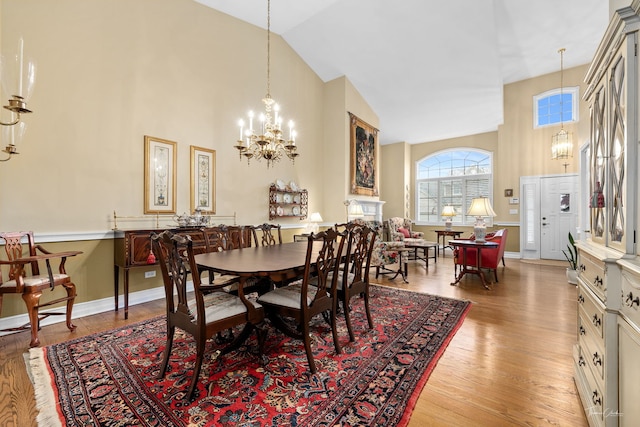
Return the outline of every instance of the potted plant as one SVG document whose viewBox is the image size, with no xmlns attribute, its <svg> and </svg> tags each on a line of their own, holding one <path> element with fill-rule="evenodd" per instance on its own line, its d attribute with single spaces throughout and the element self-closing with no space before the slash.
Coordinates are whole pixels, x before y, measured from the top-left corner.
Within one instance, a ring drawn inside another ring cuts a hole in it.
<svg viewBox="0 0 640 427">
<path fill-rule="evenodd" d="M 566 270 L 567 279 L 570 284 L 577 284 L 577 278 L 578 274 L 577 269 L 577 250 L 574 239 L 571 233 L 569 231 L 568 236 L 569 243 L 567 246 L 567 250 L 562 251 L 566 258 L 569 263 L 569 266 Z"/>
</svg>

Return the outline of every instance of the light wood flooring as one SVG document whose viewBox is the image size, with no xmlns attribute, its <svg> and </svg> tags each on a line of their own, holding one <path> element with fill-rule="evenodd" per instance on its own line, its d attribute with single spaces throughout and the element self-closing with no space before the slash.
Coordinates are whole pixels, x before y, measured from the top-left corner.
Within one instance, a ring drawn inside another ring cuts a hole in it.
<svg viewBox="0 0 640 427">
<path fill-rule="evenodd" d="M 409 264 L 409 283 L 405 285 L 399 277 L 392 281 L 382 276 L 377 282 L 385 285 L 473 301 L 473 305 L 465 321 L 447 348 L 424 388 L 411 418 L 409 427 L 440 426 L 588 426 L 578 398 L 572 375 L 572 346 L 576 338 L 576 287 L 566 283 L 564 267 L 532 264 L 506 258 L 507 267 L 498 269 L 499 283 L 494 283 L 491 290 L 485 290 L 476 276 L 466 276 L 458 286 L 450 286 L 453 276 L 453 266 L 450 251 L 445 258 L 440 257 L 435 265 L 431 259 L 427 270 L 422 262 Z M 0 337 L 0 426 L 17 427 L 34 426 L 36 412 L 32 386 L 26 372 L 23 357 L 28 348 L 29 337 L 27 332 Z M 62 323 L 44 327 L 39 336 L 44 346 L 83 335 L 110 329 L 164 313 L 164 302 L 160 300 L 131 307 L 128 321 L 123 320 L 123 313 L 108 312 L 73 320 L 78 329 L 71 334 Z"/>
</svg>

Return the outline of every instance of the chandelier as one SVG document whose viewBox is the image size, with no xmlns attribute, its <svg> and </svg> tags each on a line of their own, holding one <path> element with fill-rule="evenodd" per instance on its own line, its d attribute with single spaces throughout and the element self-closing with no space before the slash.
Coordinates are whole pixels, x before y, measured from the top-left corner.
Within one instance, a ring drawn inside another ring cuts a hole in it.
<svg viewBox="0 0 640 427">
<path fill-rule="evenodd" d="M 30 96 L 35 82 L 35 76 L 36 68 L 35 63 L 32 59 L 27 59 L 25 64 L 24 51 L 24 42 L 22 38 L 19 41 L 18 55 L 3 57 L 0 63 L 2 66 L 2 86 L 4 91 L 10 93 L 14 93 L 8 101 L 4 108 L 11 111 L 11 119 L 7 122 L 0 121 L 2 128 L 2 139 L 7 143 L 5 148 L 1 150 L 8 157 L 0 158 L 0 162 L 4 162 L 10 160 L 12 155 L 19 154 L 17 151 L 16 142 L 21 140 L 26 129 L 26 125 L 21 119 L 21 114 L 31 113 L 32 111 L 27 108 L 27 100 Z"/>
<path fill-rule="evenodd" d="M 245 129 L 245 121 L 240 119 L 238 123 L 240 130 L 240 135 L 235 147 L 239 151 L 240 159 L 244 156 L 249 164 L 252 157 L 258 161 L 265 159 L 268 167 L 285 156 L 294 161 L 297 156 L 295 138 L 296 134 L 293 121 L 288 121 L 288 140 L 284 139 L 282 127 L 283 118 L 279 114 L 280 107 L 271 96 L 270 91 L 270 0 L 268 0 L 267 21 L 267 94 L 262 100 L 265 111 L 258 116 L 257 129 L 253 126 L 254 112 L 249 110 L 248 117 L 249 126 Z"/>
<path fill-rule="evenodd" d="M 560 112 L 561 130 L 552 137 L 552 143 L 551 147 L 552 151 L 552 160 L 567 159 L 572 156 L 573 147 L 572 134 L 563 129 L 563 55 L 566 48 L 562 48 L 557 51 L 559 52 L 561 57 L 561 75 L 560 98 Z M 565 163 L 565 171 L 567 165 Z"/>
</svg>

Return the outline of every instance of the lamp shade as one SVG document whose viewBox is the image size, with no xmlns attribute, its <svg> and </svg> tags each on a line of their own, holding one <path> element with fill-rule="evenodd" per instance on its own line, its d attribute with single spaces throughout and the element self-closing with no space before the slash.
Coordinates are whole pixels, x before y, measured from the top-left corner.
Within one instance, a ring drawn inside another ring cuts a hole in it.
<svg viewBox="0 0 640 427">
<path fill-rule="evenodd" d="M 356 217 L 361 218 L 359 217 L 364 217 L 364 213 L 362 207 L 359 203 L 356 203 L 349 206 L 349 216 L 352 217 Z"/>
<path fill-rule="evenodd" d="M 456 212 L 453 206 L 449 205 L 445 205 L 443 209 L 441 215 L 441 216 L 446 217 L 451 217 L 456 216 Z"/>
<path fill-rule="evenodd" d="M 483 217 L 495 217 L 496 215 L 492 208 L 488 197 L 479 197 L 473 199 L 470 207 L 466 215 L 475 216 L 477 221 L 474 225 L 475 242 L 482 243 L 486 242 L 486 228 Z"/>
<path fill-rule="evenodd" d="M 322 222 L 323 220 L 319 212 L 312 212 L 309 218 L 309 222 Z"/>
<path fill-rule="evenodd" d="M 467 215 L 479 217 L 494 217 L 497 215 L 492 208 L 490 201 L 488 197 L 480 197 L 472 199 L 471 207 L 467 210 Z"/>
</svg>

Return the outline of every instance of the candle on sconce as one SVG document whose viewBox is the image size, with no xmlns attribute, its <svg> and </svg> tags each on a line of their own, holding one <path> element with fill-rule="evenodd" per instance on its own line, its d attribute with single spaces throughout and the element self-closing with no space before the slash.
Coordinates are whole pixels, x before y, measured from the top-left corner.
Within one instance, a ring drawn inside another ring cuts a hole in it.
<svg viewBox="0 0 640 427">
<path fill-rule="evenodd" d="M 292 131 L 294 123 L 291 119 L 288 123 L 289 131 L 289 140 L 292 140 Z"/>
<path fill-rule="evenodd" d="M 18 96 L 22 97 L 23 95 L 22 87 L 23 85 L 23 79 L 24 57 L 24 41 L 21 37 L 19 43 L 19 59 L 18 57 L 19 65 L 18 88 Z"/>
</svg>

